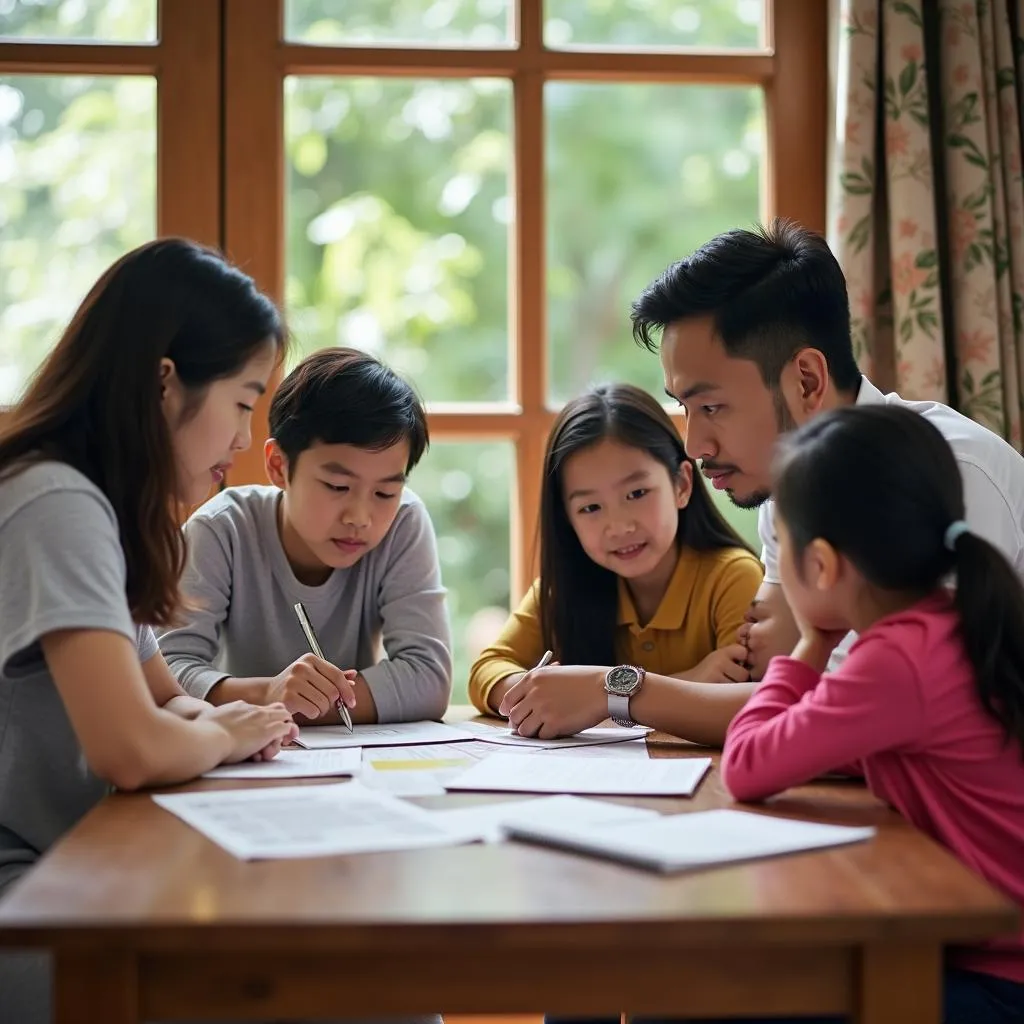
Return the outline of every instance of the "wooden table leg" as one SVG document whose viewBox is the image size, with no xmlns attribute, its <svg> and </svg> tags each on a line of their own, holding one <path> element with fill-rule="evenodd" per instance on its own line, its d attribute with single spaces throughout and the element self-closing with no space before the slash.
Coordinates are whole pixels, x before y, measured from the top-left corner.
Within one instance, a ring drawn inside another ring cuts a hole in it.
<svg viewBox="0 0 1024 1024">
<path fill-rule="evenodd" d="M 86 954 L 62 952 L 55 955 L 54 984 L 54 1024 L 140 1024 L 139 1009 L 137 960 L 129 954 L 113 951 Z"/>
<path fill-rule="evenodd" d="M 859 1008 L 854 1017 L 855 1024 L 942 1024 L 942 948 L 936 945 L 916 945 L 876 944 L 862 949 L 858 982 Z"/>
</svg>

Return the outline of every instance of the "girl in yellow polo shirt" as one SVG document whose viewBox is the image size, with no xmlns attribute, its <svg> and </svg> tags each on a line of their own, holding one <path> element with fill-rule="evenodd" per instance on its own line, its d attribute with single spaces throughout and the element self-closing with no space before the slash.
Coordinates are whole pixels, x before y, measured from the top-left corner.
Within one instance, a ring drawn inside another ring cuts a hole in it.
<svg viewBox="0 0 1024 1024">
<path fill-rule="evenodd" d="M 565 406 L 548 439 L 541 499 L 541 574 L 494 643 L 480 654 L 470 674 L 469 692 L 474 704 L 484 713 L 509 715 L 522 734 L 547 737 L 578 731 L 610 717 L 626 722 L 638 719 L 632 698 L 657 679 L 663 692 L 642 723 L 682 735 L 686 730 L 680 719 L 698 684 L 747 683 L 746 651 L 736 636 L 763 576 L 761 564 L 714 506 L 669 416 L 651 395 L 630 385 L 617 384 L 597 387 Z M 692 738 L 714 743 L 728 722 L 698 723 Z M 557 663 L 533 670 L 549 648 Z"/>
</svg>

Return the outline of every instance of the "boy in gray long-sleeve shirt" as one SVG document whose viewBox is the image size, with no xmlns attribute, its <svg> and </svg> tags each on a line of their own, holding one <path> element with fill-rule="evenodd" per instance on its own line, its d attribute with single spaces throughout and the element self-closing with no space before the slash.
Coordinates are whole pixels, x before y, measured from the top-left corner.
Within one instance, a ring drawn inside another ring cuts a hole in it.
<svg viewBox="0 0 1024 1024">
<path fill-rule="evenodd" d="M 256 703 L 283 701 L 292 712 L 318 724 L 338 722 L 337 701 L 346 700 L 355 722 L 437 719 L 446 711 L 451 689 L 451 641 L 433 529 L 425 507 L 403 484 L 429 444 L 424 410 L 411 387 L 373 357 L 351 349 L 335 348 L 310 355 L 282 382 L 272 401 L 265 467 L 275 486 L 230 487 L 200 508 L 185 525 L 190 555 L 181 586 L 190 606 L 185 624 L 163 632 L 158 641 L 170 668 L 187 692 L 218 704 L 241 698 Z M 293 608 L 300 601 L 305 605 L 327 660 L 311 655 Z"/>
</svg>

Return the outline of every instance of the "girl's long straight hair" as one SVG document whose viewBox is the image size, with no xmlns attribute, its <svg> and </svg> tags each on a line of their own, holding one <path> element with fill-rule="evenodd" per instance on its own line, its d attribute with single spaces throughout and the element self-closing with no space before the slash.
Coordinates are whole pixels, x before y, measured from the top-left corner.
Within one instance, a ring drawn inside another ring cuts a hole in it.
<svg viewBox="0 0 1024 1024">
<path fill-rule="evenodd" d="M 878 405 L 843 408 L 816 418 L 786 439 L 776 463 L 775 490 L 778 511 L 787 527 L 797 561 L 808 544 L 820 537 L 849 559 L 869 583 L 881 589 L 924 595 L 940 588 L 951 573 L 956 572 L 956 604 L 966 651 L 975 671 L 977 691 L 982 706 L 1024 750 L 1024 587 L 1011 565 L 993 545 L 973 532 L 960 533 L 951 551 L 944 542 L 949 526 L 965 517 L 963 485 L 956 459 L 942 434 L 922 416 L 903 407 Z"/>
<path fill-rule="evenodd" d="M 30 463 L 45 460 L 64 461 L 88 477 L 109 499 L 116 515 L 127 566 L 127 599 L 135 620 L 159 626 L 170 622 L 178 605 L 178 585 L 184 559 L 178 498 L 180 491 L 170 429 L 161 404 L 161 359 L 170 359 L 188 393 L 186 417 L 199 409 L 209 383 L 238 373 L 261 347 L 272 342 L 282 351 L 286 334 L 276 305 L 257 290 L 253 280 L 213 251 L 183 239 L 167 238 L 147 244 L 119 259 L 93 286 L 58 342 L 31 381 L 22 399 L 0 421 L 0 480 Z"/>
<path fill-rule="evenodd" d="M 544 462 L 541 501 L 540 534 L 541 565 L 539 607 L 544 642 L 564 664 L 615 665 L 614 644 L 618 610 L 618 576 L 593 561 L 585 552 L 568 518 L 562 491 L 562 471 L 568 457 L 608 438 L 645 452 L 662 464 L 675 482 L 688 459 L 680 434 L 659 402 L 644 390 L 627 384 L 609 384 L 593 388 L 564 406 L 549 436 Z M 749 548 L 712 502 L 701 477 L 694 467 L 692 493 L 687 507 L 679 511 L 676 544 L 700 551 L 730 548 Z"/>
</svg>

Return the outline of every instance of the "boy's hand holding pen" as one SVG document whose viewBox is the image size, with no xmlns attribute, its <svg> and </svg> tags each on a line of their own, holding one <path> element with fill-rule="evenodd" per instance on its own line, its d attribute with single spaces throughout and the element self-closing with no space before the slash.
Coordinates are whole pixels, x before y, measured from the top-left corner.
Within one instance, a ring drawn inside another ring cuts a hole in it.
<svg viewBox="0 0 1024 1024">
<path fill-rule="evenodd" d="M 343 723 L 350 731 L 353 727 L 349 709 L 355 706 L 356 700 L 352 683 L 358 674 L 356 670 L 342 670 L 325 659 L 303 605 L 297 604 L 295 611 L 313 653 L 303 655 L 272 679 L 266 702 L 282 702 L 292 714 L 298 714 L 309 720 L 314 721 L 329 713 L 332 707 L 337 707 Z"/>
</svg>

